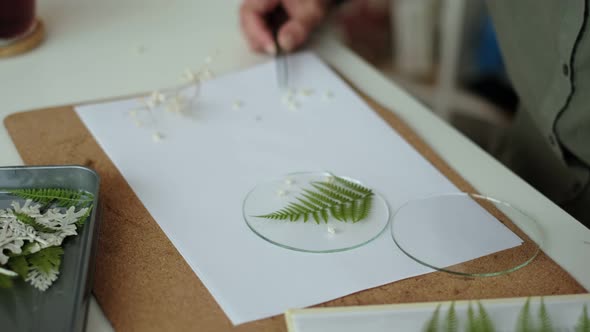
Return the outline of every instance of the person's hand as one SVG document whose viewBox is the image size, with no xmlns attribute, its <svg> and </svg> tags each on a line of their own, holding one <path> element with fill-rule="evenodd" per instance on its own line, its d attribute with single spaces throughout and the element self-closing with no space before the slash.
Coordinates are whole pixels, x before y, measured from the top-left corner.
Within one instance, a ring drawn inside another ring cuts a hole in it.
<svg viewBox="0 0 590 332">
<path fill-rule="evenodd" d="M 287 13 L 289 17 L 286 23 L 282 26 L 278 32 L 278 42 L 282 49 L 289 52 L 299 47 L 306 41 L 313 30 L 325 17 L 331 0 L 244 0 L 240 9 L 240 13 L 241 27 L 250 47 L 256 51 L 272 54 L 276 53 L 272 33 L 265 21 L 265 15 L 274 10 L 277 6 L 282 5 Z"/>
</svg>

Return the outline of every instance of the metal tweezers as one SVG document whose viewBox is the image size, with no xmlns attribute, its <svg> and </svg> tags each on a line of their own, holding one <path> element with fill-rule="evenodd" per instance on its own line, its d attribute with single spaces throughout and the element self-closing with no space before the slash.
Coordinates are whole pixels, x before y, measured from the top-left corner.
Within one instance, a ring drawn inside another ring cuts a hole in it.
<svg viewBox="0 0 590 332">
<path fill-rule="evenodd" d="M 288 69 L 287 54 L 281 47 L 278 38 L 280 27 L 288 20 L 288 16 L 283 7 L 279 5 L 271 12 L 267 16 L 267 23 L 272 32 L 276 52 L 275 55 L 276 72 L 277 84 L 280 89 L 284 89 L 288 87 Z"/>
</svg>

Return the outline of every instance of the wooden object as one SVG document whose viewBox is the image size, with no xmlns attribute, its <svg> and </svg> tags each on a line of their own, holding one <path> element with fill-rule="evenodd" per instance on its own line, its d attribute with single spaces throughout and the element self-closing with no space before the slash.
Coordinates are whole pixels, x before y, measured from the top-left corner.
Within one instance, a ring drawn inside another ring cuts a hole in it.
<svg viewBox="0 0 590 332">
<path fill-rule="evenodd" d="M 44 39 L 45 35 L 45 29 L 43 23 L 40 19 L 37 19 L 34 27 L 32 31 L 28 34 L 22 38 L 14 41 L 14 42 L 4 46 L 0 46 L 0 58 L 15 56 L 29 51 L 35 48 L 41 44 Z"/>
<path fill-rule="evenodd" d="M 132 191 L 129 185 L 88 131 L 71 106 L 65 106 L 14 114 L 5 119 L 5 125 L 25 163 L 31 165 L 62 164 L 80 164 L 94 168 L 101 176 L 102 223 L 99 234 L 94 290 L 98 301 L 116 330 L 125 331 L 249 331 L 264 332 L 287 330 L 282 315 L 233 327 L 204 286 Z M 585 289 L 545 254 L 541 253 L 531 264 L 517 271 L 503 276 L 483 278 L 469 278 L 438 272 L 407 279 L 347 296 L 319 305 L 321 307 L 451 300 L 585 293 Z M 472 192 L 474 188 L 452 169 L 404 123 L 392 113 L 365 97 L 373 109 L 417 150 L 463 191 Z M 476 264 L 496 264 L 507 258 L 504 251 L 475 260 Z"/>
</svg>

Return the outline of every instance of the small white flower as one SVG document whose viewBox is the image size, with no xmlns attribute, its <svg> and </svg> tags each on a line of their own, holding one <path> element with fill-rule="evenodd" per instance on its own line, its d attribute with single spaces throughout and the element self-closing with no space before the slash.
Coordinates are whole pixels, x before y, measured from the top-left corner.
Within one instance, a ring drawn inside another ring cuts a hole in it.
<svg viewBox="0 0 590 332">
<path fill-rule="evenodd" d="M 237 100 L 233 102 L 232 107 L 234 110 L 238 110 L 242 108 L 243 106 L 243 102 L 239 100 Z"/>
<path fill-rule="evenodd" d="M 152 140 L 157 143 L 158 142 L 159 142 L 163 139 L 163 135 L 161 133 L 157 132 L 152 135 Z"/>
<path fill-rule="evenodd" d="M 330 225 L 328 225 L 327 228 L 327 232 L 332 235 L 336 234 L 337 232 L 336 228 L 334 226 Z"/>
<path fill-rule="evenodd" d="M 55 269 L 50 270 L 47 274 L 35 269 L 30 271 L 25 280 L 33 286 L 41 291 L 47 290 L 52 283 L 57 279 L 59 275 L 59 271 Z"/>
</svg>

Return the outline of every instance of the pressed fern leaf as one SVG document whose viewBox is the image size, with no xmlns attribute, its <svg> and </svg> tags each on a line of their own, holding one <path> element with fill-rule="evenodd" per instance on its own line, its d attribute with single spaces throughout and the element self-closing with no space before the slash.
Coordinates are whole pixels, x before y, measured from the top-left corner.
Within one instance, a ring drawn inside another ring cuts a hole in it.
<svg viewBox="0 0 590 332">
<path fill-rule="evenodd" d="M 32 201 L 46 205 L 54 204 L 60 207 L 67 207 L 71 206 L 80 207 L 86 207 L 91 205 L 95 197 L 90 193 L 84 191 L 78 190 L 59 188 L 28 188 L 26 189 L 11 189 L 5 190 L 9 193 L 24 199 L 31 199 Z"/>
<path fill-rule="evenodd" d="M 522 308 L 518 318 L 517 325 L 515 330 L 518 332 L 531 332 L 535 331 L 531 317 L 530 310 L 530 298 L 527 298 L 526 302 L 525 303 Z"/>
<path fill-rule="evenodd" d="M 10 258 L 7 264 L 10 269 L 15 272 L 23 279 L 27 277 L 29 270 L 29 266 L 25 256 L 23 255 L 18 255 L 20 256 L 15 256 Z"/>
<path fill-rule="evenodd" d="M 586 305 L 584 305 L 582 313 L 576 326 L 575 329 L 576 332 L 590 332 L 590 318 L 588 314 L 588 309 Z"/>
<path fill-rule="evenodd" d="M 457 332 L 458 330 L 458 324 L 454 305 L 456 303 L 452 302 L 447 313 L 444 324 L 445 329 L 443 329 L 447 332 Z"/>
<path fill-rule="evenodd" d="M 440 329 L 438 329 L 439 324 L 440 308 L 440 303 L 436 308 L 433 314 L 430 319 L 427 323 L 423 330 L 425 332 L 436 332 Z"/>
<path fill-rule="evenodd" d="M 316 190 L 304 189 L 299 197 L 295 197 L 297 202 L 291 202 L 284 208 L 268 214 L 255 216 L 256 217 L 278 220 L 282 220 L 297 221 L 302 218 L 304 223 L 312 219 L 318 224 L 322 222 L 327 223 L 330 216 L 340 221 L 346 222 L 350 221 L 355 223 L 368 217 L 371 207 L 373 194 L 372 190 L 351 181 L 339 177 L 333 176 L 334 182 L 322 181 L 315 181 L 309 184 Z"/>
<path fill-rule="evenodd" d="M 482 302 L 478 302 L 478 311 L 479 315 L 477 319 L 477 330 L 475 331 L 488 332 L 494 332 L 495 328 L 487 312 L 481 303 Z"/>
<path fill-rule="evenodd" d="M 554 331 L 550 317 L 545 305 L 542 297 L 541 300 L 539 311 L 539 318 L 541 326 L 540 327 L 539 331 L 542 332 L 550 332 Z"/>
<path fill-rule="evenodd" d="M 47 233 L 53 233 L 56 231 L 55 230 L 48 227 L 40 224 L 32 217 L 24 213 L 19 212 L 15 212 L 14 214 L 18 220 L 27 225 L 28 225 L 32 226 L 35 230 L 35 231 Z"/>
</svg>

